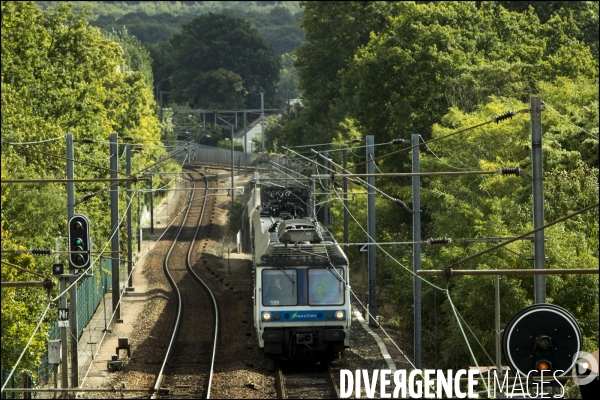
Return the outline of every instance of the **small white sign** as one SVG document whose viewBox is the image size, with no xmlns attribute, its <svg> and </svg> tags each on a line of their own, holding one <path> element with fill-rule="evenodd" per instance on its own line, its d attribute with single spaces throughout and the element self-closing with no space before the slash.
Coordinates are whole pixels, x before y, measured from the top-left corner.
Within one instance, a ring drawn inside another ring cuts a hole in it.
<svg viewBox="0 0 600 400">
<path fill-rule="evenodd" d="M 59 320 L 58 323 L 58 327 L 69 327 L 69 321 L 67 320 L 63 321 Z"/>
</svg>

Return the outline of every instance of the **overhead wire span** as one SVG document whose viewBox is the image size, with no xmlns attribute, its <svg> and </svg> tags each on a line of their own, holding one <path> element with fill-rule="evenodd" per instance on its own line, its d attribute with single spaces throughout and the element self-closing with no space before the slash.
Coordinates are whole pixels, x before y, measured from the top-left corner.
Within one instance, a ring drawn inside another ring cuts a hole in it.
<svg viewBox="0 0 600 400">
<path fill-rule="evenodd" d="M 463 264 L 468 261 L 475 258 L 497 249 L 505 246 L 513 242 L 539 231 L 579 215 L 599 206 L 600 203 L 597 203 L 586 207 L 566 216 L 560 218 L 552 222 L 517 236 L 510 239 L 504 242 L 484 250 L 465 258 L 448 265 L 444 268 L 447 270 L 451 269 L 453 267 Z"/>
<path fill-rule="evenodd" d="M 308 188 L 308 185 L 305 184 L 297 180 L 297 178 L 295 178 L 275 166 L 273 166 L 277 171 L 283 174 L 288 177 L 295 182 L 296 182 L 301 185 Z M 271 163 L 276 164 L 282 166 L 272 161 L 271 162 Z M 296 171 L 291 171 L 291 170 L 289 171 L 294 172 Z M 304 175 L 299 174 L 302 176 Z"/>
<path fill-rule="evenodd" d="M 8 376 L 7 376 L 4 384 L 2 387 L 1 392 L 5 389 L 7 384 L 11 381 L 10 379 L 13 375 L 16 369 L 31 343 L 43 321 L 45 316 L 50 308 L 52 301 L 49 301 L 39 320 L 37 325 L 20 355 Z"/>
<path fill-rule="evenodd" d="M 407 210 L 412 211 L 405 203 L 400 200 L 395 198 L 380 190 L 375 187 L 370 185 L 362 179 L 358 178 L 357 180 L 351 179 L 347 180 L 351 182 L 362 186 L 371 187 L 377 192 L 402 207 L 406 207 Z M 326 166 L 316 161 L 314 161 L 306 157 L 294 150 L 292 150 L 282 146 L 284 149 L 289 150 L 312 163 L 313 161 L 317 165 L 319 165 L 324 168 Z M 338 164 L 333 161 L 332 159 L 328 158 L 329 162 L 343 171 L 349 173 L 347 169 L 345 169 Z M 312 150 L 317 158 L 321 154 L 315 150 Z M 355 182 L 359 180 L 359 183 Z M 321 184 L 322 188 L 324 186 Z"/>
<path fill-rule="evenodd" d="M 169 154 L 164 157 L 161 158 L 155 162 L 148 166 L 136 172 L 135 176 L 138 176 L 143 172 L 159 165 L 182 152 L 188 150 L 188 146 L 193 142 L 191 141 L 190 141 L 183 146 Z"/>
<path fill-rule="evenodd" d="M 180 168 L 179 174 L 174 176 L 168 183 L 161 187 L 156 190 L 161 190 L 167 187 L 175 180 L 183 174 L 182 169 L 183 171 L 183 166 L 185 163 L 185 162 L 189 156 L 189 154 L 186 154 Z"/>
<path fill-rule="evenodd" d="M 141 172 L 152 167 L 156 166 L 161 163 L 174 156 L 184 150 L 187 152 L 187 148 L 183 147 L 182 149 L 164 157 L 156 162 L 133 175 L 125 175 L 128 176 L 132 176 L 138 180 Z M 103 188 L 95 192 L 85 195 L 79 200 L 75 202 L 75 205 L 81 204 L 83 202 L 109 189 L 118 184 L 118 182 L 114 182 Z M 186 154 L 186 159 L 190 155 Z M 185 163 L 185 158 L 184 161 Z"/>
<path fill-rule="evenodd" d="M 445 293 L 448 300 L 455 315 L 455 317 L 457 321 L 461 332 L 466 343 L 472 358 L 479 372 L 479 364 L 478 364 L 472 349 L 468 340 L 465 333 L 459 318 L 458 319 L 457 311 L 454 305 L 449 293 L 446 289 Z M 488 387 L 485 381 L 485 379 L 482 379 L 483 382 L 486 389 L 488 391 Z"/>
<path fill-rule="evenodd" d="M 46 152 L 29 148 L 18 144 L 5 142 L 0 140 L 0 143 L 7 144 L 23 148 L 24 150 L 39 153 L 51 157 L 58 158 L 63 160 L 70 161 L 80 164 L 89 166 L 98 169 L 113 172 L 127 176 L 125 173 L 119 171 L 115 171 L 109 168 L 104 167 L 78 160 L 69 158 Z"/>
<path fill-rule="evenodd" d="M 490 361 L 491 365 L 495 365 L 495 361 L 492 358 L 488 353 L 477 337 L 472 330 L 469 325 L 464 318 L 457 309 L 456 312 L 467 328 L 479 345 Z"/>
<path fill-rule="evenodd" d="M 499 116 L 495 116 L 491 119 L 487 121 L 468 127 L 440 137 L 432 139 L 423 143 L 425 144 L 431 143 L 440 140 L 450 137 L 457 134 L 461 133 L 492 123 L 497 123 L 502 120 L 510 118 L 520 113 L 529 112 L 529 109 L 524 109 L 517 111 L 510 111 L 506 113 Z M 418 144 L 400 149 L 386 154 L 381 156 L 376 157 L 372 160 L 375 161 L 388 157 L 394 154 L 420 146 L 422 143 L 418 143 Z M 370 161 L 364 161 L 355 164 L 351 167 L 354 167 L 365 164 Z"/>
<path fill-rule="evenodd" d="M 306 177 L 302 174 L 298 172 L 288 168 L 285 166 L 279 163 L 273 161 L 269 161 L 273 164 L 277 165 L 282 168 L 289 171 L 294 173 L 300 176 L 301 177 L 305 178 Z"/>
<path fill-rule="evenodd" d="M 580 130 L 580 131 L 585 133 L 591 137 L 597 139 L 598 141 L 599 137 L 592 134 L 580 127 L 563 116 L 556 110 L 550 106 L 549 106 L 547 102 L 544 101 L 543 104 L 551 111 L 555 113 L 555 114 L 566 122 L 572 125 Z"/>
<path fill-rule="evenodd" d="M 429 151 L 437 159 L 443 164 L 451 168 L 458 170 L 472 170 L 476 168 L 477 167 L 473 167 L 463 168 L 453 166 L 441 160 L 441 158 L 437 156 L 422 137 L 420 134 L 419 136 L 420 139 Z"/>
<path fill-rule="evenodd" d="M 121 218 L 102 249 L 96 259 L 91 262 L 89 267 L 82 272 L 79 277 L 66 287 L 64 291 L 60 293 L 54 298 L 48 301 L 48 305 L 40 318 L 37 326 L 30 338 L 25 348 L 21 354 L 14 367 L 2 388 L 3 390 L 19 364 L 22 358 L 38 330 L 51 304 L 57 301 L 69 291 L 72 286 L 77 284 L 89 271 L 93 269 L 94 266 L 103 255 L 106 249 L 111 242 L 113 236 L 117 233 L 123 222 L 128 210 L 131 206 L 137 190 L 135 189 L 127 206 L 123 211 L 123 214 Z M 140 260 L 147 255 L 150 249 L 140 258 Z M 157 241 L 168 231 L 168 227 Z M 120 304 L 123 293 L 122 292 L 119 301 Z M 116 308 L 111 319 L 115 316 Z M 172 225 L 175 219 L 174 218 L 169 227 Z M 184 209 L 189 206 L 189 204 L 184 207 Z M 135 266 L 133 266 L 132 273 L 135 268 Z"/>
<path fill-rule="evenodd" d="M 66 134 L 62 136 L 45 140 L 29 142 L 4 142 L 4 143 L 12 145 L 19 145 L 38 144 L 45 143 L 55 141 L 66 138 Z"/>
<path fill-rule="evenodd" d="M 389 142 L 379 143 L 373 144 L 373 147 L 377 147 L 382 146 L 400 144 L 405 143 L 409 143 L 409 141 L 405 139 L 397 138 L 398 139 L 394 139 Z M 356 146 L 334 149 L 327 150 L 325 151 L 329 153 L 342 151 L 346 149 L 346 150 L 350 151 L 354 150 L 361 149 L 368 147 L 367 145 L 363 145 L 361 146 Z"/>
<path fill-rule="evenodd" d="M 51 279 L 49 276 L 41 274 L 35 271 L 29 270 L 19 266 L 2 260 L 1 263 L 2 264 L 6 265 L 19 270 L 23 272 L 29 273 L 33 275 L 35 275 L 42 278 L 50 280 Z"/>
<path fill-rule="evenodd" d="M 350 210 L 344 205 L 344 208 L 348 211 L 348 215 L 352 218 L 360 229 L 365 233 L 367 238 L 373 240 L 372 244 L 376 245 L 379 250 L 380 250 L 393 261 L 395 262 L 403 268 L 414 277 L 417 277 L 427 284 L 441 291 L 445 290 L 437 286 L 420 276 L 416 274 L 397 260 L 386 251 L 381 246 L 375 239 L 376 238 L 372 238 L 369 234 L 354 216 Z M 339 194 L 338 197 L 339 199 Z"/>
<path fill-rule="evenodd" d="M 25 348 L 21 354 L 14 367 L 2 388 L 3 390 L 14 372 L 19 364 L 23 356 L 27 350 L 39 328 L 51 304 L 58 300 L 69 291 L 72 286 L 77 284 L 78 281 L 82 279 L 98 260 L 101 256 L 101 255 L 96 258 L 84 272 L 61 293 L 54 298 L 48 301 L 48 305 L 40 318 L 37 326 L 30 338 Z M 102 254 L 110 242 L 115 233 L 119 228 L 122 223 L 128 209 L 130 207 L 133 200 L 133 195 L 127 207 L 124 211 L 124 214 L 119 223 L 117 227 L 109 239 L 107 243 L 101 252 Z"/>
<path fill-rule="evenodd" d="M 393 197 L 382 191 L 376 187 L 371 185 L 363 179 L 358 178 L 355 180 L 359 181 L 361 186 L 366 186 L 367 188 L 371 188 L 391 201 L 402 208 L 406 208 L 409 212 L 413 212 L 411 208 L 407 207 L 409 206 L 401 200 Z M 340 169 L 345 173 L 350 173 L 349 171 L 333 161 L 332 159 L 327 159 L 331 164 Z M 317 152 L 313 150 L 317 156 L 320 155 L 324 158 L 324 156 Z M 334 180 L 333 177 L 335 177 L 335 173 L 331 173 L 332 181 Z M 351 182 L 356 183 L 351 179 L 347 179 Z M 318 164 L 324 167 L 324 164 L 316 163 Z M 303 158 L 305 156 L 299 155 Z"/>
<path fill-rule="evenodd" d="M 428 281 L 429 280 L 421 279 L 424 278 L 416 274 L 393 257 L 387 252 L 382 248 L 380 244 L 376 242 L 374 238 L 373 239 L 373 244 L 377 246 L 379 249 L 381 251 L 393 261 L 399 265 L 412 275 L 414 276 L 412 277 L 418 277 L 423 282 L 424 282 L 432 287 L 441 291 L 447 295 L 448 299 L 450 299 L 448 292 L 448 291 Z M 344 205 L 349 214 L 359 227 L 367 236 L 370 239 L 370 235 L 356 219 L 352 213 Z M 456 315 L 456 311 L 453 304 L 452 303 L 452 307 L 455 312 L 455 316 L 460 327 L 468 347 L 471 352 L 472 355 L 473 355 L 472 351 L 471 351 L 470 346 L 462 328 L 462 326 Z M 376 321 L 377 325 L 381 327 L 379 323 L 376 320 L 369 312 L 366 308 L 360 301 L 357 297 L 357 300 L 361 305 L 369 314 L 372 318 Z M 353 294 L 356 299 L 356 296 L 353 292 Z M 390 337 L 390 340 L 394 341 Z M 414 369 L 414 365 L 411 364 Z M 397 345 L 398 350 L 400 350 Z M 410 364 L 410 359 L 409 362 Z M 389 334 L 388 337 L 389 338 Z"/>
</svg>

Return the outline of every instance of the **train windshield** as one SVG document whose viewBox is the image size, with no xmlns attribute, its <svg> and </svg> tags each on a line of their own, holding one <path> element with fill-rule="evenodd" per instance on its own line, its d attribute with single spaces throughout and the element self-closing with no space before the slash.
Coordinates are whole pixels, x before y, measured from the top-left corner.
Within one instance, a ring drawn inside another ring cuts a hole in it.
<svg viewBox="0 0 600 400">
<path fill-rule="evenodd" d="M 287 269 L 285 271 L 279 270 L 262 270 L 262 285 L 263 289 L 262 296 L 262 302 L 263 306 L 293 306 L 298 304 L 297 275 L 297 270 Z"/>
<path fill-rule="evenodd" d="M 344 270 L 340 268 L 336 268 L 337 274 L 335 271 L 326 269 L 309 269 L 308 271 L 309 305 L 344 305 L 344 282 L 340 279 L 344 279 Z"/>
</svg>

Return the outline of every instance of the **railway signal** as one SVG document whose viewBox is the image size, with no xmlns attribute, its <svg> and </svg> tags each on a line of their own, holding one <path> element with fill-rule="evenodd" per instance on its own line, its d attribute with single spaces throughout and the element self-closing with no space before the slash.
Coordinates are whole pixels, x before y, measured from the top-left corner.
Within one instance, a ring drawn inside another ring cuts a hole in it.
<svg viewBox="0 0 600 400">
<path fill-rule="evenodd" d="M 76 214 L 71 217 L 68 223 L 69 245 L 69 262 L 71 267 L 77 269 L 87 268 L 90 264 L 90 250 L 91 243 L 90 236 L 90 223 L 88 218 L 84 215 L 80 214 Z"/>
<path fill-rule="evenodd" d="M 582 350 L 582 334 L 578 323 L 570 313 L 561 307 L 551 304 L 535 304 L 519 311 L 511 318 L 506 327 L 502 339 L 502 346 L 504 355 L 512 371 L 516 374 L 527 375 L 532 371 L 537 371 L 536 375 L 541 375 L 542 371 L 549 376 L 555 373 L 557 377 L 568 374 L 575 365 L 573 356 Z"/>
</svg>

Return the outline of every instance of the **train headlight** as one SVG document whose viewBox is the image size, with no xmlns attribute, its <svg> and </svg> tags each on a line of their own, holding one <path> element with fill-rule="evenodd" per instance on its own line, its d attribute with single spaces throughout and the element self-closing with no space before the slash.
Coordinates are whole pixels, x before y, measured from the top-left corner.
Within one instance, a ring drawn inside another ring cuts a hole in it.
<svg viewBox="0 0 600 400">
<path fill-rule="evenodd" d="M 270 321 L 272 317 L 270 312 L 264 312 L 262 315 L 263 320 L 268 322 L 269 321 Z"/>
<path fill-rule="evenodd" d="M 344 311 L 337 311 L 335 315 L 336 319 L 340 320 L 344 319 L 345 315 Z"/>
</svg>

